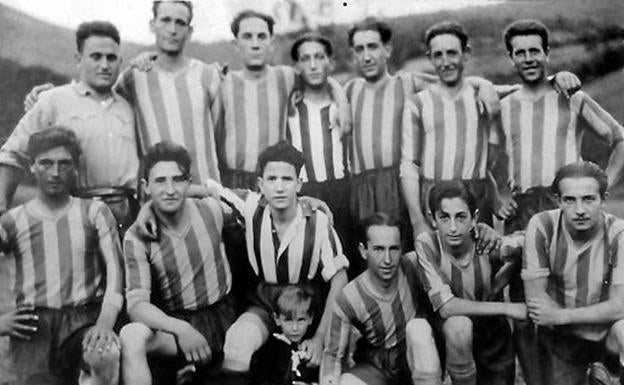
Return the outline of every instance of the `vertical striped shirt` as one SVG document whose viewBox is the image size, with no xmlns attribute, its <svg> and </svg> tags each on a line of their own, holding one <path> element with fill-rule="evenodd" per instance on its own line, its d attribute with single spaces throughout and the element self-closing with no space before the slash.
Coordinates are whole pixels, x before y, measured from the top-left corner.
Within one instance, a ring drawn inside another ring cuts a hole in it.
<svg viewBox="0 0 624 385">
<path fill-rule="evenodd" d="M 256 79 L 247 78 L 243 71 L 231 71 L 224 77 L 220 90 L 221 109 L 219 114 L 218 131 L 218 146 L 221 168 L 226 169 L 255 172 L 258 156 L 267 147 L 285 138 L 288 98 L 295 84 L 295 72 L 293 68 L 285 66 L 267 66 L 266 74 L 260 78 Z"/>
<path fill-rule="evenodd" d="M 579 160 L 581 156 L 580 151 L 583 132 L 587 129 L 592 130 L 612 146 L 623 139 L 624 128 L 607 112 L 603 109 L 588 95 L 580 90 L 568 100 L 552 89 L 536 100 L 524 98 L 518 93 L 513 93 L 502 100 L 501 110 L 502 122 L 507 140 L 507 152 L 510 157 L 509 174 L 513 179 L 513 185 L 523 191 L 531 187 L 548 186 L 552 183 L 555 173 L 560 167 Z"/>
<path fill-rule="evenodd" d="M 405 255 L 401 260 L 399 271 L 397 275 L 398 281 L 396 292 L 389 295 L 383 295 L 374 285 L 366 271 L 347 284 L 338 295 L 333 309 L 325 342 L 325 349 L 323 353 L 320 379 L 332 374 L 335 379 L 340 377 L 352 327 L 356 328 L 368 344 L 379 349 L 388 349 L 398 346 L 405 347 L 405 329 L 407 322 L 418 315 L 419 304 L 416 302 L 419 297 L 415 290 L 418 286 L 414 264 Z"/>
<path fill-rule="evenodd" d="M 3 249 L 15 259 L 15 273 L 13 287 L 17 305 L 33 305 L 37 307 L 57 309 L 66 306 L 78 306 L 91 303 L 103 302 L 120 309 L 123 302 L 123 266 L 116 222 L 109 208 L 101 201 L 85 200 L 72 197 L 63 212 L 53 215 L 48 212 L 42 212 L 35 200 L 12 209 L 0 218 L 0 237 Z"/>
<path fill-rule="evenodd" d="M 527 280 L 547 277 L 547 294 L 560 305 L 565 308 L 575 308 L 587 306 L 601 302 L 603 282 L 608 272 L 606 261 L 610 252 L 614 260 L 611 286 L 624 285 L 624 264 L 622 260 L 624 253 L 624 222 L 609 214 L 603 213 L 604 224 L 594 238 L 580 247 L 576 246 L 564 224 L 561 209 L 540 212 L 531 218 L 527 228 L 525 249 L 523 255 L 522 279 Z M 604 325 L 590 326 L 575 326 L 575 333 L 588 339 L 597 340 L 605 336 L 606 332 Z"/>
<path fill-rule="evenodd" d="M 479 113 L 474 90 L 470 85 L 466 84 L 454 97 L 450 95 L 438 85 L 434 85 L 412 97 L 406 104 L 404 120 L 405 128 L 402 135 L 401 154 L 402 162 L 412 162 L 420 165 L 420 173 L 424 178 L 436 180 L 465 179 L 482 179 L 486 178 L 488 149 L 488 144 L 499 144 L 500 134 L 497 127 L 484 114 Z"/>
<path fill-rule="evenodd" d="M 134 225 L 129 229 L 124 240 L 124 251 L 126 267 L 126 296 L 129 308 L 142 301 L 150 302 L 152 280 L 159 291 L 157 294 L 169 311 L 194 310 L 203 308 L 215 303 L 229 293 L 232 279 L 231 272 L 221 237 L 223 226 L 223 215 L 220 203 L 210 197 L 202 200 L 188 198 L 183 205 L 188 214 L 189 223 L 179 234 L 161 224 L 161 233 L 158 241 L 142 241 Z"/>
<path fill-rule="evenodd" d="M 476 254 L 474 248 L 466 261 L 460 261 L 445 250 L 437 230 L 420 234 L 416 241 L 416 252 L 418 256 L 418 263 L 422 273 L 423 285 L 428 294 L 435 311 L 439 310 L 442 306 L 454 297 L 460 298 L 472 301 L 487 301 L 491 293 L 493 277 L 492 259 L 496 258 L 505 261 L 519 260 L 525 236 L 517 235 L 503 237 L 501 248 L 497 252 L 490 254 Z"/>
<path fill-rule="evenodd" d="M 348 267 L 348 262 L 343 253 L 342 246 L 338 236 L 325 214 L 319 211 L 312 211 L 298 204 L 295 218 L 280 239 L 276 233 L 270 208 L 265 199 L 259 194 L 248 191 L 235 196 L 231 190 L 224 189 L 222 195 L 226 200 L 231 201 L 244 216 L 246 225 L 246 239 L 249 261 L 254 271 L 262 281 L 275 284 L 297 284 L 312 281 L 319 273 L 325 281 L 329 281 L 340 269 Z"/>
<path fill-rule="evenodd" d="M 191 177 L 198 183 L 209 178 L 219 181 L 220 175 L 216 152 L 214 118 L 218 108 L 218 92 L 221 80 L 219 68 L 215 65 L 209 65 L 195 59 L 190 59 L 184 68 L 174 72 L 165 71 L 156 67 L 146 72 L 135 69 L 129 69 L 122 73 L 116 87 L 134 106 L 141 146 L 143 153 L 155 143 L 165 140 L 169 140 L 184 146 L 188 150 L 191 157 Z"/>
<path fill-rule="evenodd" d="M 400 151 L 401 135 L 403 120 L 402 120 L 406 97 L 409 89 L 413 88 L 412 80 L 397 76 L 390 76 L 379 84 L 371 84 L 362 78 L 354 79 L 345 85 L 347 97 L 350 103 L 353 125 L 350 148 L 350 156 L 352 171 L 354 175 L 373 169 L 379 169 L 398 165 L 400 161 Z"/>
<path fill-rule="evenodd" d="M 305 162 L 300 174 L 304 182 L 321 182 L 329 180 L 335 180 L 344 178 L 347 172 L 347 165 L 346 150 L 341 137 L 341 130 L 336 127 L 332 128 L 330 118 L 331 100 L 320 102 L 303 99 L 295 105 L 294 114 L 288 118 L 287 139 L 299 150 L 303 153 Z"/>
</svg>

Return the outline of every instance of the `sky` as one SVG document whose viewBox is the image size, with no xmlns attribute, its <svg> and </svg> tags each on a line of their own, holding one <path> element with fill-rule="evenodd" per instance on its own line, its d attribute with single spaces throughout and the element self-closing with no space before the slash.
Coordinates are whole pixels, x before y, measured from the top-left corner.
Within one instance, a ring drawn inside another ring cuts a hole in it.
<svg viewBox="0 0 624 385">
<path fill-rule="evenodd" d="M 82 21 L 99 19 L 112 21 L 118 27 L 123 39 L 146 44 L 152 42 L 153 38 L 149 31 L 148 22 L 151 17 L 152 0 L 0 0 L 0 2 L 46 21 L 73 29 Z M 469 6 L 479 6 L 491 4 L 497 0 L 296 0 L 303 6 L 309 19 L 312 24 L 322 24 L 328 22 L 345 23 L 360 19 L 368 15 L 384 16 L 389 17 L 417 13 L 423 13 L 446 9 L 453 9 Z M 229 23 L 235 13 L 243 9 L 252 8 L 277 15 L 277 26 L 287 25 L 283 18 L 281 24 L 279 16 L 287 14 L 287 0 L 193 0 L 195 12 L 193 40 L 205 42 L 230 38 Z"/>
</svg>

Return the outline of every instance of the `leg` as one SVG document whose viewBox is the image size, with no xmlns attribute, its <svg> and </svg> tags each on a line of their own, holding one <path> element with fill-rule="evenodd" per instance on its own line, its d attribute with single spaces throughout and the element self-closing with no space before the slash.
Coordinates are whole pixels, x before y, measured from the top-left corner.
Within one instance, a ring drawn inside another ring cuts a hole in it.
<svg viewBox="0 0 624 385">
<path fill-rule="evenodd" d="M 607 350 L 611 353 L 617 354 L 619 358 L 619 378 L 620 384 L 624 384 L 624 320 L 619 320 L 613 324 L 608 334 L 606 341 L 606 346 Z"/>
<path fill-rule="evenodd" d="M 349 373 L 344 373 L 340 378 L 339 384 L 342 385 L 369 385 L 361 380 L 361 379 L 354 375 Z"/>
<path fill-rule="evenodd" d="M 406 326 L 406 352 L 408 365 L 412 374 L 412 380 L 414 385 L 441 385 L 442 374 L 439 356 L 433 336 L 433 331 L 427 320 L 417 318 L 409 321 Z"/>
<path fill-rule="evenodd" d="M 121 329 L 120 336 L 122 347 L 122 375 L 124 384 L 149 385 L 152 383 L 152 379 L 147 360 L 147 354 L 154 352 L 163 355 L 173 357 L 177 356 L 177 348 L 174 337 L 170 334 L 153 331 L 143 324 L 139 323 L 130 323 Z"/>
<path fill-rule="evenodd" d="M 476 385 L 476 368 L 472 353 L 473 341 L 473 327 L 472 322 L 468 317 L 462 316 L 452 316 L 444 321 L 442 329 L 446 343 L 447 365 L 447 370 L 451 378 L 454 385 Z"/>
<path fill-rule="evenodd" d="M 258 315 L 252 312 L 245 312 L 235 321 L 227 331 L 223 349 L 224 353 L 223 368 L 226 370 L 236 372 L 248 372 L 252 354 L 267 340 L 269 332 L 268 327 Z"/>
<path fill-rule="evenodd" d="M 89 349 L 83 353 L 83 360 L 90 371 L 81 370 L 78 383 L 81 385 L 116 385 L 119 383 L 120 355 L 120 349 L 115 343 L 114 345 L 107 348 Z"/>
</svg>

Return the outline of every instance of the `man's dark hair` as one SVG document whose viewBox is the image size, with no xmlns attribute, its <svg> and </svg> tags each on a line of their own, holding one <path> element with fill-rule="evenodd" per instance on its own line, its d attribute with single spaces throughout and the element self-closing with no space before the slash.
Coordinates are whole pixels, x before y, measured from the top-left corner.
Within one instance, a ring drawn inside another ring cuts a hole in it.
<svg viewBox="0 0 624 385">
<path fill-rule="evenodd" d="M 316 304 L 313 290 L 310 287 L 302 285 L 289 285 L 282 289 L 276 298 L 275 309 L 275 313 L 278 315 L 284 315 L 286 319 L 293 319 L 297 315 L 298 311 L 304 310 L 309 316 L 314 317 Z"/>
<path fill-rule="evenodd" d="M 472 216 L 475 214 L 477 207 L 477 201 L 475 196 L 470 189 L 467 183 L 462 181 L 440 181 L 431 189 L 428 200 L 429 207 L 433 216 L 435 217 L 435 213 L 440 210 L 442 200 L 445 199 L 459 198 L 465 202 Z"/>
<path fill-rule="evenodd" d="M 76 44 L 78 52 L 82 52 L 85 40 L 92 36 L 108 37 L 114 40 L 118 44 L 120 44 L 120 37 L 118 29 L 111 23 L 107 21 L 91 21 L 81 23 L 78 27 L 75 34 L 76 40 Z"/>
<path fill-rule="evenodd" d="M 300 46 L 307 42 L 316 42 L 320 44 L 324 47 L 326 55 L 329 57 L 333 57 L 333 47 L 331 41 L 323 36 L 319 34 L 315 33 L 309 33 L 302 36 L 295 41 L 292 46 L 290 53 L 290 55 L 293 61 L 299 61 L 299 51 Z"/>
<path fill-rule="evenodd" d="M 185 6 L 186 6 L 189 11 L 189 15 L 188 24 L 190 25 L 193 18 L 194 13 L 193 12 L 193 6 L 191 1 L 166 1 L 166 2 L 177 3 L 181 4 Z M 157 19 L 158 9 L 161 3 L 165 2 L 165 1 L 154 0 L 152 8 L 153 16 L 154 19 Z"/>
<path fill-rule="evenodd" d="M 349 28 L 348 33 L 348 42 L 350 47 L 353 47 L 353 38 L 356 32 L 363 31 L 377 31 L 383 44 L 389 43 L 392 37 L 392 30 L 388 24 L 373 17 L 369 17 L 358 23 L 356 23 Z"/>
<path fill-rule="evenodd" d="M 430 47 L 430 41 L 435 37 L 439 35 L 450 34 L 454 35 L 460 40 L 462 51 L 465 51 L 468 45 L 468 35 L 465 28 L 459 23 L 455 21 L 444 21 L 437 23 L 427 30 L 425 34 L 425 41 L 429 51 Z"/>
<path fill-rule="evenodd" d="M 507 50 L 510 56 L 512 54 L 513 48 L 510 41 L 516 36 L 537 35 L 541 37 L 543 51 L 548 53 L 549 47 L 549 30 L 544 24 L 539 21 L 530 19 L 525 20 L 519 20 L 513 22 L 506 27 L 503 33 L 503 39 Z"/>
<path fill-rule="evenodd" d="M 304 158 L 302 153 L 286 141 L 282 140 L 276 144 L 268 147 L 259 155 L 257 170 L 259 175 L 262 176 L 266 165 L 270 162 L 284 162 L 293 165 L 298 176 L 301 169 L 304 163 Z"/>
<path fill-rule="evenodd" d="M 382 226 L 395 227 L 399 230 L 399 222 L 397 218 L 392 217 L 387 214 L 383 212 L 377 212 L 362 220 L 359 226 L 360 232 L 359 241 L 365 245 L 368 240 L 368 231 L 371 227 L 376 226 Z"/>
<path fill-rule="evenodd" d="M 606 197 L 606 193 L 608 185 L 608 179 L 606 174 L 599 166 L 592 162 L 588 161 L 578 161 L 564 166 L 557 170 L 556 174 L 551 186 L 552 193 L 558 196 L 561 196 L 560 183 L 564 178 L 582 178 L 586 177 L 595 179 L 598 184 L 600 197 L 604 200 Z"/>
<path fill-rule="evenodd" d="M 60 126 L 53 126 L 49 128 L 35 133 L 30 136 L 27 146 L 27 153 L 32 163 L 38 155 L 42 153 L 57 147 L 64 147 L 70 154 L 75 165 L 77 165 L 81 154 L 81 148 L 75 133 L 67 128 Z"/>
<path fill-rule="evenodd" d="M 148 181 L 150 171 L 158 162 L 169 161 L 176 162 L 185 177 L 190 177 L 190 170 L 191 160 L 188 151 L 182 146 L 176 143 L 169 141 L 162 141 L 155 144 L 147 150 L 147 152 L 143 159 L 143 176 L 146 181 Z"/>
<path fill-rule="evenodd" d="M 231 23 L 230 28 L 235 38 L 237 38 L 239 31 L 241 22 L 246 19 L 251 18 L 258 18 L 266 22 L 270 35 L 274 35 L 273 34 L 275 22 L 273 18 L 269 15 L 257 11 L 251 10 L 245 10 L 240 12 L 236 15 Z"/>
</svg>

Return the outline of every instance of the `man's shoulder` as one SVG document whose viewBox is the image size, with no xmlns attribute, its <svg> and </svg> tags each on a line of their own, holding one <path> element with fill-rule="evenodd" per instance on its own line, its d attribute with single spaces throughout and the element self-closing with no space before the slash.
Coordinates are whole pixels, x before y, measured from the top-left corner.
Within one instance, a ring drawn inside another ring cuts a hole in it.
<svg viewBox="0 0 624 385">
<path fill-rule="evenodd" d="M 548 210 L 540 212 L 536 214 L 530 219 L 529 224 L 533 224 L 535 226 L 552 226 L 557 220 L 561 213 L 561 209 L 551 209 L 553 210 Z"/>
<path fill-rule="evenodd" d="M 78 97 L 78 95 L 74 88 L 73 83 L 69 83 L 58 86 L 52 87 L 51 89 L 43 91 L 39 96 L 38 99 L 39 102 L 53 102 L 62 101 L 68 98 Z"/>
<path fill-rule="evenodd" d="M 608 213 L 604 213 L 606 226 L 608 230 L 610 237 L 617 237 L 624 236 L 624 219 L 621 219 L 613 215 Z"/>
</svg>

